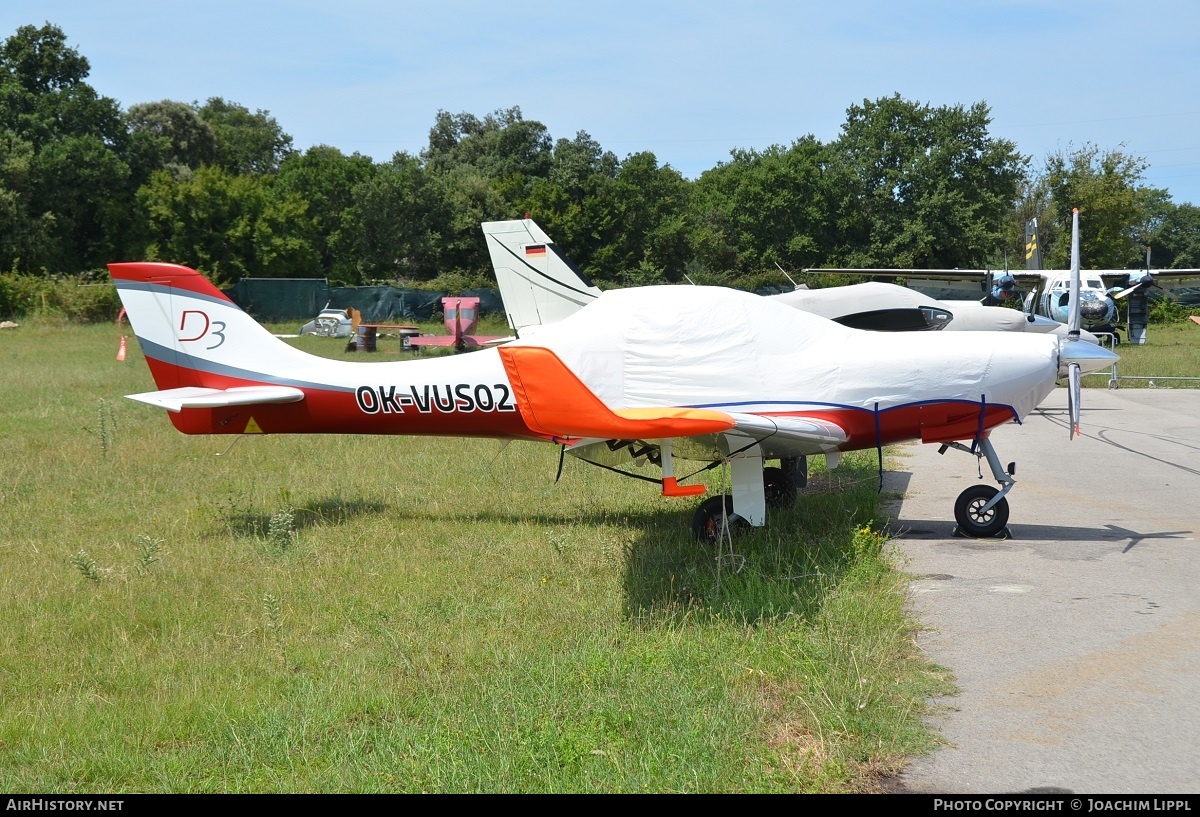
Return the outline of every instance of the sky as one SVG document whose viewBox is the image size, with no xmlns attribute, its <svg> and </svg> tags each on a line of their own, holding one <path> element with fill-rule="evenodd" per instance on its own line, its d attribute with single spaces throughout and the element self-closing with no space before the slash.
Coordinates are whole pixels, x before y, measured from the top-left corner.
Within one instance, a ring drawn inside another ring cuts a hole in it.
<svg viewBox="0 0 1200 817">
<path fill-rule="evenodd" d="M 646 150 L 693 180 L 740 149 L 761 150 L 812 135 L 824 143 L 838 138 L 848 107 L 891 96 L 934 107 L 986 103 L 991 113 L 990 136 L 1009 140 L 1039 168 L 1048 154 L 1093 145 L 1103 151 L 1118 150 L 1148 163 L 1142 182 L 1168 191 L 1176 204 L 1200 204 L 1200 2 L 1164 0 L 972 0 L 725 0 L 610 0 L 588 3 L 367 0 L 105 0 L 3 0 L 0 4 L 0 34 L 8 38 L 22 25 L 56 24 L 91 65 L 89 84 L 125 108 L 166 99 L 191 103 L 219 97 L 272 115 L 299 150 L 323 144 L 385 162 L 397 152 L 420 153 L 439 110 L 479 116 L 517 106 L 525 119 L 543 123 L 554 141 L 585 132 L 619 158 Z"/>
</svg>

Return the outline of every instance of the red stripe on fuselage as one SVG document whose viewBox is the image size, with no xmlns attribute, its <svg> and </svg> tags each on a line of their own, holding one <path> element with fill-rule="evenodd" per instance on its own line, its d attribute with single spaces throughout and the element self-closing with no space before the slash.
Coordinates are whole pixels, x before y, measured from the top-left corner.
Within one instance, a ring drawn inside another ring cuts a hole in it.
<svg viewBox="0 0 1200 817">
<path fill-rule="evenodd" d="M 881 410 L 878 415 L 878 433 L 875 412 L 863 409 L 834 409 L 798 412 L 790 414 L 808 419 L 820 419 L 836 424 L 846 431 L 848 440 L 838 448 L 846 451 L 873 448 L 878 444 L 888 445 L 917 439 L 924 443 L 936 443 L 974 439 L 982 429 L 985 434 L 995 427 L 1016 419 L 1014 411 L 1006 406 L 987 404 L 984 409 L 982 427 L 980 423 L 980 404 L 956 400 L 904 406 Z M 789 412 L 772 412 L 768 416 L 789 416 Z"/>
<path fill-rule="evenodd" d="M 466 411 L 458 400 L 456 410 L 444 411 L 431 399 L 426 402 L 427 411 L 423 411 L 416 405 L 380 404 L 373 413 L 363 412 L 355 393 L 297 386 L 305 392 L 305 399 L 296 403 L 246 405 L 216 408 L 190 409 L 168 413 L 178 431 L 189 434 L 243 434 L 253 418 L 253 433 L 279 434 L 392 434 L 519 439 L 548 439 L 526 427 L 514 402 L 511 410 L 501 410 L 493 392 L 488 393 L 491 410 L 475 408 Z M 186 384 L 221 389 L 270 384 L 180 368 L 160 361 L 153 361 L 152 368 L 161 370 L 169 377 L 178 379 L 181 374 L 203 381 Z M 451 393 L 443 389 L 442 399 L 447 401 Z M 411 396 L 400 391 L 398 397 Z"/>
</svg>

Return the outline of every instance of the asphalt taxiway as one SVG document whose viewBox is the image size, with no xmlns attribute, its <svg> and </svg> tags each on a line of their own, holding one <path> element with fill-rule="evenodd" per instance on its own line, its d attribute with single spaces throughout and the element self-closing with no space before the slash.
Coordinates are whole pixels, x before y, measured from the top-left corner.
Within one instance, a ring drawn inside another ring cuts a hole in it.
<svg viewBox="0 0 1200 817">
<path fill-rule="evenodd" d="M 925 628 L 917 640 L 929 659 L 951 671 L 961 692 L 932 702 L 938 711 L 931 721 L 947 744 L 911 762 L 898 781 L 909 792 L 957 794 L 1039 792 L 1094 794 L 1200 793 L 1200 389 L 1084 389 L 1081 436 L 1069 440 L 1065 389 L 1058 389 L 1020 425 L 1008 424 L 991 434 L 1002 463 L 1015 462 L 1017 484 L 1010 494 L 1009 538 L 973 539 L 956 536 L 952 504 L 961 490 L 977 481 L 995 485 L 986 464 L 963 452 L 938 453 L 937 446 L 913 444 L 900 448 L 899 465 L 886 475 L 885 489 L 904 495 L 892 503 L 892 531 L 911 583 L 912 611 Z"/>
</svg>

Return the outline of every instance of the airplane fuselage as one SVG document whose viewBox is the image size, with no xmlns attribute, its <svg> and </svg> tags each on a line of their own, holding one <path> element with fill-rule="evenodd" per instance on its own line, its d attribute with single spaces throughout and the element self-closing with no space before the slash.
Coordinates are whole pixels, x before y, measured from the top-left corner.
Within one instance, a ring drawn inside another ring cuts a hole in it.
<svg viewBox="0 0 1200 817">
<path fill-rule="evenodd" d="M 163 390 L 196 388 L 222 390 L 261 386 L 302 392 L 302 400 L 212 406 L 187 404 L 169 414 L 177 429 L 192 434 L 294 433 L 412 434 L 561 440 L 566 434 L 535 414 L 538 394 L 584 391 L 615 412 L 667 406 L 743 414 L 818 417 L 846 429 L 845 451 L 913 438 L 929 442 L 977 437 L 998 424 L 1023 417 L 1055 385 L 1057 342 L 1038 335 L 1005 340 L 1003 354 L 988 333 L 968 333 L 956 340 L 925 332 L 882 334 L 851 329 L 756 296 L 706 287 L 672 288 L 650 293 L 608 292 L 569 320 L 546 327 L 534 339 L 460 355 L 392 362 L 346 362 L 312 356 L 274 338 L 198 276 L 182 274 L 166 265 L 131 265 L 129 272 L 118 266 L 116 280 L 156 382 Z M 521 371 L 527 348 L 549 348 L 563 365 L 541 371 L 536 381 Z M 723 308 L 743 314 L 730 331 L 707 319 Z M 654 305 L 669 296 L 675 304 L 666 315 Z M 686 324 L 694 340 L 679 344 L 679 332 Z M 568 415 L 554 422 L 569 430 L 576 425 Z M 936 371 L 925 362 L 938 358 Z"/>
<path fill-rule="evenodd" d="M 1080 284 L 1080 324 L 1083 328 L 1094 331 L 1104 331 L 1111 328 L 1117 319 L 1117 309 L 1115 301 L 1105 290 L 1102 280 L 1098 278 L 1083 278 Z M 1066 324 L 1069 319 L 1069 307 L 1070 279 L 1068 274 L 1047 278 L 1039 303 L 1039 312 L 1045 316 Z"/>
</svg>

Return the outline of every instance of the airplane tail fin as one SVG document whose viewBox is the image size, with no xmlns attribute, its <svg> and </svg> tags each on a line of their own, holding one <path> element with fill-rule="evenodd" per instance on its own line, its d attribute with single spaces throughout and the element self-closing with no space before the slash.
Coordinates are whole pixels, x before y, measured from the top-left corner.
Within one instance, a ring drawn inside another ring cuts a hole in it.
<svg viewBox="0 0 1200 817">
<path fill-rule="evenodd" d="M 311 357 L 276 338 L 195 270 L 175 264 L 153 262 L 110 263 L 108 267 L 126 313 L 159 389 L 226 389 L 282 381 L 282 376 L 298 370 Z"/>
<path fill-rule="evenodd" d="M 1025 246 L 1026 270 L 1039 271 L 1043 269 L 1037 221 L 1036 217 L 1029 220 L 1026 225 Z"/>
<path fill-rule="evenodd" d="M 509 324 L 520 338 L 526 336 L 540 326 L 558 322 L 597 298 L 602 293 L 561 251 L 536 223 L 527 219 L 481 223 Z"/>
</svg>

